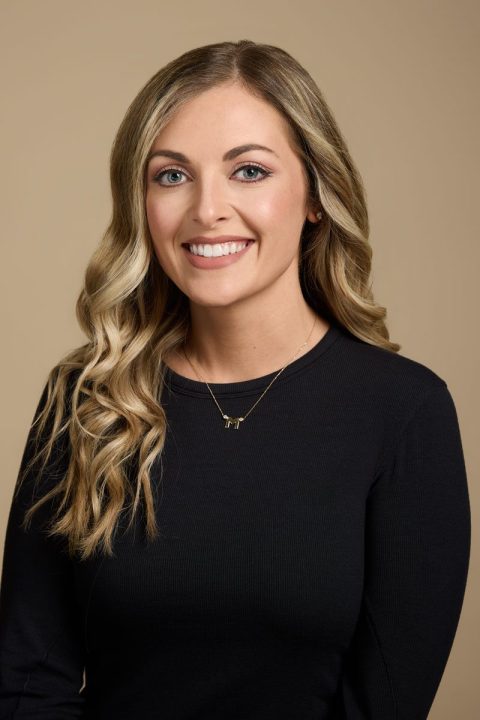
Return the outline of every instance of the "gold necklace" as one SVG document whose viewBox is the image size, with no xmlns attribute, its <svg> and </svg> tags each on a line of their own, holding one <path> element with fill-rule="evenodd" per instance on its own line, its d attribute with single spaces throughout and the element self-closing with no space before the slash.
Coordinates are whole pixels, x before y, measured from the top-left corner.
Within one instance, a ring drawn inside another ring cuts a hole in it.
<svg viewBox="0 0 480 720">
<path fill-rule="evenodd" d="M 240 423 L 246 419 L 269 389 L 273 383 L 288 365 L 292 362 L 303 347 L 307 344 L 315 326 L 317 319 L 316 317 L 314 323 L 306 341 L 300 346 L 293 357 L 275 376 L 264 391 L 260 397 L 245 415 L 240 417 L 232 417 L 223 412 L 214 395 L 209 385 L 197 372 L 187 355 L 184 346 L 183 349 L 184 355 L 194 371 L 202 382 L 205 382 L 213 399 L 221 413 L 222 417 L 225 421 L 225 428 L 232 426 L 236 429 L 239 429 Z"/>
</svg>

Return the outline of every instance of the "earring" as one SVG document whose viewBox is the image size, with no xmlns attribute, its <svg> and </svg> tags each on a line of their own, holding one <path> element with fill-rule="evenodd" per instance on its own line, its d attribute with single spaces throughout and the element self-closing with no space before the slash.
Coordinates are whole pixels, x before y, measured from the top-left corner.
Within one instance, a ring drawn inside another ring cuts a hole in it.
<svg viewBox="0 0 480 720">
<path fill-rule="evenodd" d="M 316 217 L 320 220 L 322 216 L 322 214 L 320 211 L 316 213 Z"/>
</svg>

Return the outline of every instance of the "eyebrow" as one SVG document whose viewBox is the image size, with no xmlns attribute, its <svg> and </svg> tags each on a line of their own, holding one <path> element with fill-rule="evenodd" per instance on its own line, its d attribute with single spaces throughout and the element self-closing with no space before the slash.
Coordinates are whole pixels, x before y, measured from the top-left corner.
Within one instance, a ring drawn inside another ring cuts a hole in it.
<svg viewBox="0 0 480 720">
<path fill-rule="evenodd" d="M 251 143 L 238 146 L 231 149 L 224 154 L 222 160 L 227 161 L 231 160 L 244 153 L 253 150 L 263 150 L 271 153 L 278 157 L 278 155 L 271 149 L 263 145 L 252 143 Z M 166 149 L 163 149 L 151 152 L 147 158 L 148 163 L 154 156 L 164 156 L 186 164 L 191 164 L 191 161 L 182 153 Z"/>
</svg>

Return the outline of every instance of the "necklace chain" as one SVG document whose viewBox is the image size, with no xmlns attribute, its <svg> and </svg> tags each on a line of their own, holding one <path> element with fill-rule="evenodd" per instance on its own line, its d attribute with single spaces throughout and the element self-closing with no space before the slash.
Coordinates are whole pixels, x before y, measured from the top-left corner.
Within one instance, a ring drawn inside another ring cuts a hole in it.
<svg viewBox="0 0 480 720">
<path fill-rule="evenodd" d="M 274 382 L 288 365 L 293 361 L 303 347 L 306 346 L 316 324 L 317 318 L 315 318 L 314 323 L 306 340 L 297 350 L 295 354 L 275 376 L 254 404 L 244 416 L 236 417 L 232 417 L 223 412 L 223 411 L 216 399 L 209 385 L 199 374 L 188 357 L 184 347 L 183 350 L 184 354 L 188 362 L 201 381 L 205 383 L 225 422 L 224 428 L 232 426 L 236 429 L 239 429 L 240 423 L 244 421 L 264 396 Z"/>
</svg>

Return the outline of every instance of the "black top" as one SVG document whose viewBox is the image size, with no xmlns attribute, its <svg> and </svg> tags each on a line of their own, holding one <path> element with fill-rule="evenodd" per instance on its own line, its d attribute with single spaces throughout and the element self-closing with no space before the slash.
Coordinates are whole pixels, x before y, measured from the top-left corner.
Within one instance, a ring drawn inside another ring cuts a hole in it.
<svg viewBox="0 0 480 720">
<path fill-rule="evenodd" d="M 98 556 L 85 562 L 70 560 L 60 542 L 47 538 L 40 528 L 44 507 L 34 515 L 28 534 L 18 528 L 30 499 L 26 488 L 12 504 L 7 528 L 0 602 L 1 689 L 0 718 L 118 720 L 420 720 L 427 717 L 449 656 L 463 603 L 470 554 L 470 505 L 457 413 L 445 380 L 418 362 L 359 340 L 335 324 L 313 348 L 286 367 L 246 420 L 228 429 L 205 384 L 182 376 L 168 368 L 164 396 L 168 425 L 165 453 L 152 470 L 160 537 L 151 545 L 145 539 L 142 513 L 129 533 L 116 533 L 114 559 Z M 276 373 L 242 382 L 210 385 L 223 411 L 230 416 L 244 416 L 274 377 Z M 44 490 L 55 481 L 54 474 L 41 479 Z M 21 465 L 30 454 L 28 438 Z"/>
</svg>

